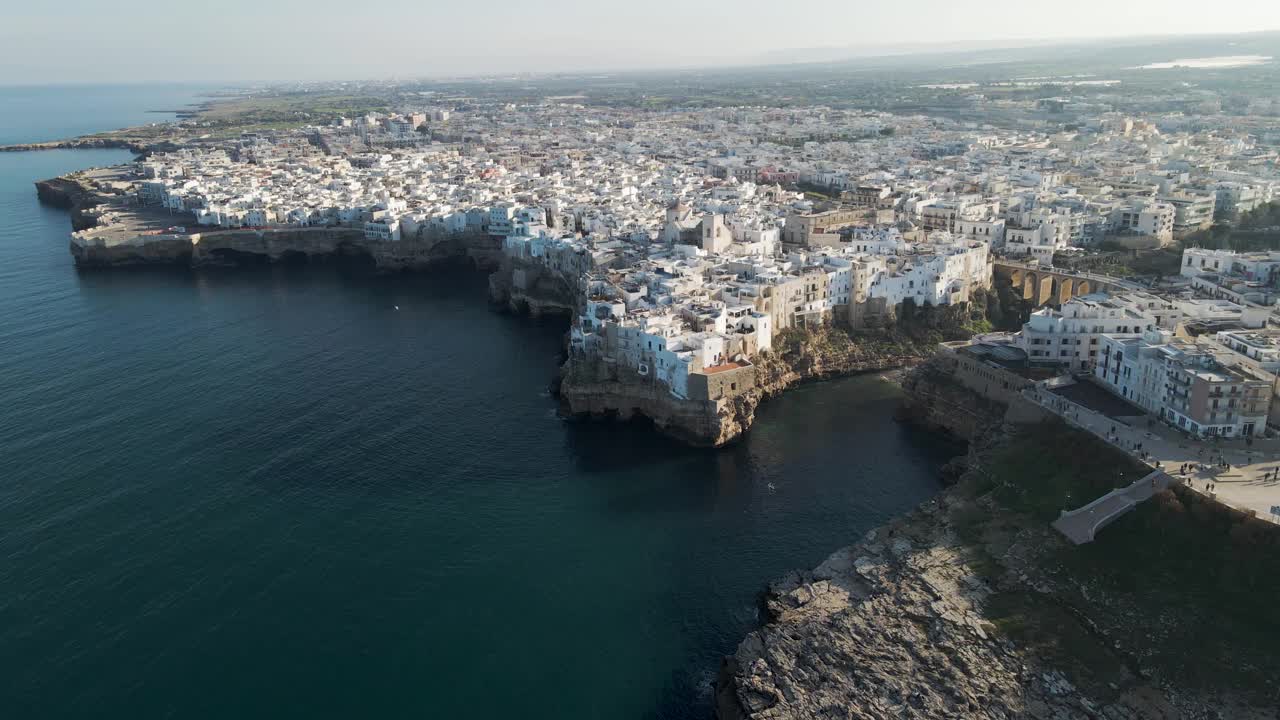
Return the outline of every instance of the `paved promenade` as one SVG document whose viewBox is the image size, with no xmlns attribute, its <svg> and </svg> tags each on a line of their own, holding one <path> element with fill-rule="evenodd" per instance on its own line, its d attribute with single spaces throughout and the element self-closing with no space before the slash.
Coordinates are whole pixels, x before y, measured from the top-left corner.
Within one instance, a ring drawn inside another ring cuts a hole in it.
<svg viewBox="0 0 1280 720">
<path fill-rule="evenodd" d="M 1025 390 L 1024 396 L 1057 414 L 1070 424 L 1085 429 L 1130 454 L 1184 482 L 1190 487 L 1233 507 L 1255 511 L 1259 518 L 1277 521 L 1270 508 L 1280 505 L 1280 441 L 1258 439 L 1249 444 L 1241 440 L 1200 441 L 1183 434 L 1148 415 L 1112 417 L 1091 410 L 1040 387 Z"/>
</svg>

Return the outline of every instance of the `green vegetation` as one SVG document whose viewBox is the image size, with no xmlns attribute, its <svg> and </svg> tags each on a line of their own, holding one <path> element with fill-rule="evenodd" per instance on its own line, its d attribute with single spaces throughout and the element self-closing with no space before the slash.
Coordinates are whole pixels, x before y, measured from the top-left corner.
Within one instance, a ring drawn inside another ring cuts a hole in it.
<svg viewBox="0 0 1280 720">
<path fill-rule="evenodd" d="M 993 329 L 988 317 L 988 307 L 997 304 L 990 293 L 979 291 L 971 302 L 948 306 L 918 306 L 909 301 L 900 306 L 893 321 L 883 326 L 851 330 L 842 321 L 806 327 L 791 327 L 780 332 L 774 339 L 774 351 L 794 363 L 807 358 L 817 358 L 827 362 L 837 358 L 872 361 L 898 357 L 904 358 L 929 356 L 936 352 L 938 344 L 945 341 L 962 340 Z"/>
<path fill-rule="evenodd" d="M 1273 201 L 1259 206 L 1241 216 L 1238 223 L 1239 228 L 1245 230 L 1270 229 L 1280 230 L 1280 202 Z"/>
<path fill-rule="evenodd" d="M 984 615 L 1002 632 L 1069 673 L 1072 681 L 1099 699 L 1111 698 L 1141 675 L 1190 691 L 1237 695 L 1264 707 L 1280 702 L 1276 681 L 1280 673 L 1280 654 L 1274 651 L 1280 628 L 1280 527 L 1213 503 L 1197 493 L 1180 487 L 1161 493 L 1103 530 L 1093 543 L 1077 546 L 1065 543 L 1047 527 L 1061 509 L 1076 507 L 1143 475 L 1147 468 L 1089 434 L 1055 422 L 1019 427 L 1013 436 L 982 452 L 979 471 L 967 474 L 957 489 L 960 502 L 949 515 L 957 537 L 971 556 L 970 564 L 1000 590 L 988 600 Z"/>
<path fill-rule="evenodd" d="M 1181 261 L 1182 247 L 1172 247 L 1147 250 L 1133 250 L 1121 248 L 1113 243 L 1103 242 L 1099 247 L 1102 252 L 1080 257 L 1066 257 L 1059 259 L 1056 255 L 1054 262 L 1056 266 L 1078 269 L 1113 277 L 1129 277 L 1140 276 L 1157 278 L 1178 274 Z"/>
<path fill-rule="evenodd" d="M 990 293 L 980 290 L 975 292 L 970 302 L 944 306 L 917 305 L 912 298 L 907 298 L 898 309 L 896 319 L 891 328 L 911 341 L 932 347 L 941 342 L 968 339 L 974 335 L 989 332 L 994 328 L 989 316 L 989 306 L 993 304 Z"/>
<path fill-rule="evenodd" d="M 796 188 L 804 193 L 808 199 L 812 200 L 827 201 L 837 199 L 840 193 L 829 186 L 816 184 L 807 182 L 801 182 L 796 184 Z"/>
<path fill-rule="evenodd" d="M 1058 554 L 1063 574 L 1109 596 L 1125 599 L 1142 620 L 1114 628 L 1125 644 L 1146 649 L 1147 661 L 1178 683 L 1204 689 L 1235 686 L 1256 691 L 1266 687 L 1271 703 L 1277 700 L 1275 681 L 1280 671 L 1280 658 L 1274 645 L 1280 636 L 1280 527 L 1212 502 L 1193 491 L 1179 489 L 1161 494 L 1105 530 L 1094 543 Z"/>
<path fill-rule="evenodd" d="M 1184 238 L 1181 243 L 1182 247 L 1200 247 L 1208 249 L 1229 249 L 1243 252 L 1280 249 L 1280 230 L 1235 228 L 1225 225 L 1214 225 L 1209 230 L 1199 231 Z"/>
<path fill-rule="evenodd" d="M 1019 330 L 1029 320 L 1031 312 L 1035 309 L 1033 302 L 1022 297 L 1020 290 L 1002 282 L 996 282 L 993 291 L 986 294 L 986 317 L 993 330 L 1013 332 Z"/>
<path fill-rule="evenodd" d="M 1061 423 L 1045 423 L 1027 428 L 1018 439 L 995 453 L 994 462 L 986 476 L 993 498 L 1003 507 L 1047 523 L 1057 518 L 1059 511 L 1080 506 L 1118 487 L 1126 486 L 1150 471 L 1126 454 L 1086 433 L 1073 430 Z"/>
<path fill-rule="evenodd" d="M 1125 671 L 1124 661 L 1105 644 L 1104 640 L 1091 633 L 1078 616 L 1067 606 L 1049 602 L 1029 592 L 1004 591 L 992 595 L 988 600 L 986 611 L 995 626 L 1019 644 L 1075 678 L 1120 678 Z M 1085 682 L 1096 692 L 1100 689 L 1101 682 Z"/>
<path fill-rule="evenodd" d="M 294 126 L 329 122 L 340 116 L 350 117 L 371 112 L 386 112 L 388 107 L 386 98 L 356 95 L 300 93 L 259 95 L 213 103 L 196 114 L 195 120 L 202 123 L 248 125 L 271 124 L 286 124 Z"/>
<path fill-rule="evenodd" d="M 1234 226 L 1223 224 L 1216 224 L 1207 230 L 1198 231 L 1184 238 L 1181 243 L 1182 247 L 1200 247 L 1210 249 L 1229 249 L 1239 251 L 1280 250 L 1280 202 L 1272 202 L 1260 206 L 1249 212 L 1242 215 Z"/>
</svg>

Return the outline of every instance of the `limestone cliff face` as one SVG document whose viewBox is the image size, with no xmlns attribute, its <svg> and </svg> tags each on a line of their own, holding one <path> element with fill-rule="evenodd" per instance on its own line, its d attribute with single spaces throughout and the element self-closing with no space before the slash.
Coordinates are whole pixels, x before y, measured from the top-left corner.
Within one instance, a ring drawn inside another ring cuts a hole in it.
<svg viewBox="0 0 1280 720">
<path fill-rule="evenodd" d="M 391 271 L 424 268 L 443 261 L 465 259 L 480 267 L 491 267 L 497 262 L 498 248 L 488 236 L 480 235 L 406 240 L 387 242 L 366 239 L 362 231 L 351 228 L 283 228 L 267 230 L 218 230 L 187 235 L 166 235 L 144 236 L 111 243 L 95 236 L 74 235 L 69 247 L 77 265 L 83 267 L 104 267 L 138 265 L 183 265 L 192 267 L 306 261 L 348 256 L 364 256 L 371 258 L 376 270 Z"/>
<path fill-rule="evenodd" d="M 560 395 L 565 413 L 574 416 L 631 418 L 639 415 L 650 420 L 660 431 L 694 446 L 720 447 L 738 438 L 750 429 L 760 403 L 799 382 L 902 367 L 921 360 L 916 349 L 900 347 L 888 349 L 859 344 L 839 329 L 824 327 L 792 332 L 783 346 L 754 358 L 754 366 L 740 372 L 733 391 L 706 398 L 696 395 L 686 400 L 673 396 L 664 385 L 639 378 L 634 372 L 571 357 L 562 372 Z"/>
<path fill-rule="evenodd" d="M 649 419 L 658 431 L 694 447 L 716 447 L 726 444 L 738 436 L 743 430 L 738 410 L 730 402 L 728 407 L 713 401 L 685 400 L 672 396 L 665 387 L 656 384 L 589 378 L 579 370 L 567 369 L 560 385 L 560 398 L 566 414 L 601 419 L 629 420 L 638 417 Z"/>
<path fill-rule="evenodd" d="M 905 392 L 898 418 L 932 430 L 946 432 L 966 441 L 975 439 L 991 428 L 1000 425 L 1005 419 L 1007 407 L 985 398 L 953 381 L 938 359 L 934 358 L 917 366 L 903 377 L 902 385 Z"/>
<path fill-rule="evenodd" d="M 73 230 L 78 231 L 94 227 L 97 221 L 89 211 L 100 203 L 97 196 L 88 188 L 72 177 L 65 176 L 35 182 L 39 202 L 70 211 Z"/>
<path fill-rule="evenodd" d="M 489 277 L 489 294 L 492 302 L 513 312 L 524 313 L 537 317 L 548 314 L 570 315 L 578 310 L 581 293 L 576 278 L 557 273 L 543 266 L 504 256 Z"/>
</svg>

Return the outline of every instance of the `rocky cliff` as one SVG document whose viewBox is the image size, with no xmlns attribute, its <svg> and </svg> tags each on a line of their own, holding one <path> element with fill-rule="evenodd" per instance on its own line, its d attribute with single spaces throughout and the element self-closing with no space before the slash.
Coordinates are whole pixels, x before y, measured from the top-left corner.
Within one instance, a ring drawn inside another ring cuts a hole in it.
<svg viewBox="0 0 1280 720">
<path fill-rule="evenodd" d="M 882 335 L 855 337 L 839 328 L 825 326 L 792 330 L 780 336 L 775 350 L 755 357 L 754 366 L 739 371 L 735 390 L 715 399 L 674 397 L 665 386 L 610 365 L 571 357 L 562 371 L 560 393 L 564 413 L 571 416 L 631 418 L 640 416 L 651 421 L 658 430 L 695 446 L 720 447 L 738 438 L 750 428 L 760 403 L 797 383 L 864 372 L 881 371 L 910 365 L 922 360 L 924 350 L 908 343 L 897 342 Z"/>
<path fill-rule="evenodd" d="M 74 176 L 64 176 L 35 182 L 39 202 L 70 211 L 72 227 L 74 231 L 84 230 L 94 227 L 97 221 L 89 211 L 100 203 L 98 196 L 88 187 Z"/>
<path fill-rule="evenodd" d="M 576 312 L 581 294 L 576 278 L 557 273 L 543 266 L 526 262 L 503 255 L 494 270 L 489 277 L 489 291 L 491 302 L 510 311 L 537 317 L 548 314 L 569 315 Z"/>
<path fill-rule="evenodd" d="M 718 716 L 723 720 L 844 717 L 851 718 L 1097 718 L 1163 717 L 1133 712 L 1133 705 L 1147 705 L 1140 692 L 1103 708 L 1075 688 L 1060 672 L 1015 647 L 984 617 L 983 606 L 996 589 L 971 566 L 972 555 L 957 539 L 948 496 L 943 496 L 894 523 L 870 532 L 860 543 L 836 552 L 811 572 L 793 573 L 772 584 L 765 597 L 770 623 L 749 636 L 723 665 L 717 689 Z"/>
<path fill-rule="evenodd" d="M 1276 655 L 1267 642 L 1253 640 L 1275 621 L 1273 605 L 1262 603 L 1243 616 L 1223 599 L 1242 609 L 1268 576 L 1243 569 L 1273 561 L 1252 558 L 1220 573 L 1223 558 L 1252 551 L 1259 558 L 1273 558 L 1274 525 L 1244 517 L 1225 522 L 1197 494 L 1178 487 L 1091 546 L 1072 546 L 1051 528 L 1048 521 L 1073 498 L 1097 496 L 1122 470 L 1140 478 L 1145 468 L 1125 468 L 1131 460 L 1092 436 L 1057 424 L 1002 425 L 999 404 L 982 407 L 977 394 L 948 382 L 927 365 L 912 372 L 904 384 L 916 418 L 971 438 L 967 461 L 955 485 L 907 515 L 874 530 L 809 571 L 793 572 L 771 584 L 763 597 L 766 624 L 748 636 L 723 663 L 716 685 L 717 716 L 723 720 L 772 720 L 810 718 L 994 718 L 1149 720 L 1274 717 Z"/>
<path fill-rule="evenodd" d="M 903 377 L 902 382 L 905 393 L 898 415 L 899 419 L 929 430 L 945 432 L 963 440 L 971 440 L 1003 422 L 1007 410 L 1006 406 L 983 397 L 959 385 L 951 379 L 945 368 L 936 357 L 917 366 Z"/>
<path fill-rule="evenodd" d="M 716 447 L 728 443 L 739 435 L 743 428 L 735 412 L 726 412 L 714 402 L 676 398 L 664 387 L 657 384 L 603 377 L 595 372 L 584 370 L 581 361 L 576 366 L 571 359 L 563 371 L 559 389 L 563 413 L 572 417 L 626 421 L 641 418 L 651 421 L 657 431 L 695 447 Z"/>
<path fill-rule="evenodd" d="M 493 267 L 501 251 L 487 235 L 470 235 L 388 242 L 366 239 L 362 231 L 351 228 L 282 228 L 263 230 L 219 230 L 186 234 L 167 234 L 131 237 L 113 241 L 102 237 L 80 234 L 73 236 L 70 249 L 77 265 L 83 267 L 106 267 L 140 265 L 182 265 L 192 267 L 268 263 L 304 262 L 346 257 L 364 257 L 370 259 L 377 270 L 390 271 L 424 268 L 443 261 L 468 260 L 478 267 Z"/>
</svg>

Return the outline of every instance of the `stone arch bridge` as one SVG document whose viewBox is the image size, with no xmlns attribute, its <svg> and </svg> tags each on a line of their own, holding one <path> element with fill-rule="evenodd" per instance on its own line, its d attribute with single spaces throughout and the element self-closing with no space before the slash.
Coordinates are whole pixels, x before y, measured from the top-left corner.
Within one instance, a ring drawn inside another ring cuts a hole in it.
<svg viewBox="0 0 1280 720">
<path fill-rule="evenodd" d="M 993 262 L 993 281 L 1013 286 L 1024 299 L 1032 301 L 1036 307 L 1047 305 L 1059 306 L 1074 297 L 1100 291 L 1115 293 L 1138 289 L 1135 285 L 1119 279 L 1087 273 L 1077 273 L 1056 269 L 1025 265 L 1011 261 L 997 260 Z"/>
</svg>

